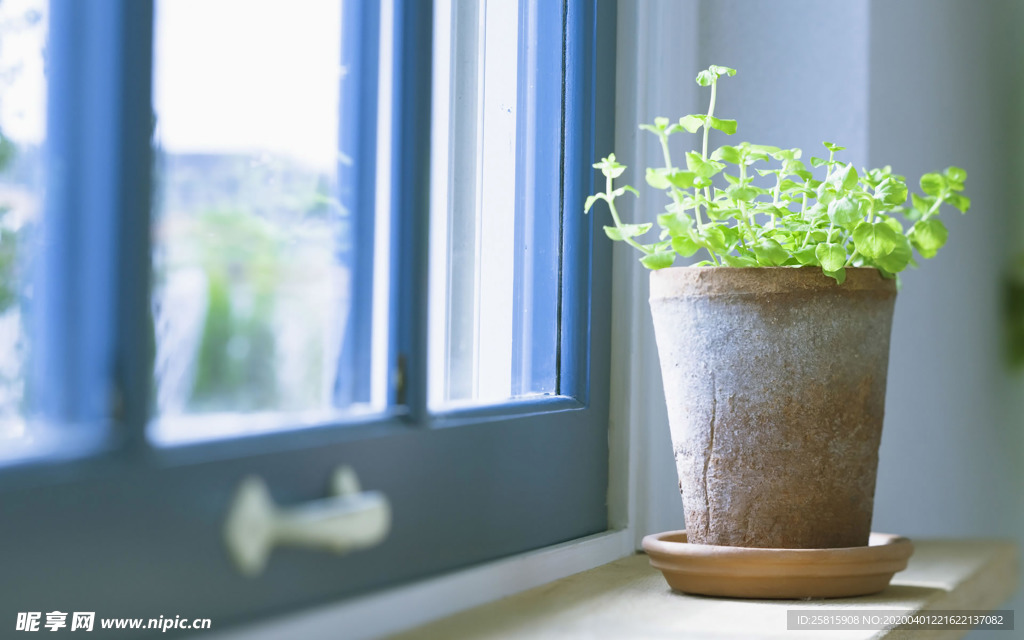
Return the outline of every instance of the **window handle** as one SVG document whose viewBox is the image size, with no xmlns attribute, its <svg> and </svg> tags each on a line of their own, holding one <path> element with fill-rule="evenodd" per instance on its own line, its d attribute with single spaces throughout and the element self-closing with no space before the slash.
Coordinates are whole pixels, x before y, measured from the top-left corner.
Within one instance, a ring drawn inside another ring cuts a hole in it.
<svg viewBox="0 0 1024 640">
<path fill-rule="evenodd" d="M 391 516 L 389 501 L 382 493 L 375 491 L 362 492 L 355 472 L 349 467 L 338 467 L 332 478 L 332 496 L 295 506 L 281 507 L 275 505 L 263 480 L 255 476 L 246 477 L 238 488 L 224 528 L 226 546 L 239 571 L 245 575 L 254 576 L 262 572 L 273 548 L 277 545 L 308 548 L 343 554 L 377 545 L 385 538 L 390 528 Z"/>
</svg>

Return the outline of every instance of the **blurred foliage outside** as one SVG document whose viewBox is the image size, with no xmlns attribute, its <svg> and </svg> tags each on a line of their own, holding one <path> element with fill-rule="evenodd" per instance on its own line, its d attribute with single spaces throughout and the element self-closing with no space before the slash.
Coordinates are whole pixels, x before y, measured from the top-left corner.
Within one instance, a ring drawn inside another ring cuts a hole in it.
<svg viewBox="0 0 1024 640">
<path fill-rule="evenodd" d="M 329 179 L 281 158 L 231 156 L 158 154 L 158 198 L 154 262 L 154 325 L 156 329 L 156 411 L 162 414 L 223 412 L 287 411 L 325 408 L 331 405 L 338 347 L 347 309 L 348 274 L 337 262 L 345 234 L 344 217 L 329 195 Z"/>
<path fill-rule="evenodd" d="M 26 328 L 31 295 L 28 274 L 31 270 L 29 251 L 24 250 L 31 240 L 42 200 L 40 179 L 39 150 L 37 145 L 26 145 L 22 149 L 6 134 L 0 121 L 0 437 L 7 431 L 3 423 L 20 423 L 25 412 L 28 393 L 26 375 L 28 345 Z M 0 0 L 0 114 L 16 113 L 20 110 L 40 108 L 40 104 L 23 104 L 25 100 L 36 100 L 40 97 L 23 92 L 12 100 L 12 89 L 25 76 L 26 64 L 25 56 L 41 56 L 43 52 L 22 46 L 12 49 L 9 45 L 20 38 L 37 36 L 46 28 L 41 9 L 44 3 L 6 3 Z"/>
</svg>

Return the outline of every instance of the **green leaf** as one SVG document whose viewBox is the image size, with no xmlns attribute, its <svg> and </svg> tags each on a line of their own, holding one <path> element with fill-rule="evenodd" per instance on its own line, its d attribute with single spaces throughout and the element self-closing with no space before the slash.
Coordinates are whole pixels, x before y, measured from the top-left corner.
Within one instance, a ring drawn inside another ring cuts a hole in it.
<svg viewBox="0 0 1024 640">
<path fill-rule="evenodd" d="M 726 162 L 734 164 L 739 164 L 741 160 L 740 152 L 736 147 L 728 145 L 723 145 L 717 149 L 712 153 L 711 158 L 713 160 Z"/>
<path fill-rule="evenodd" d="M 737 121 L 730 119 L 721 119 L 712 116 L 707 119 L 710 127 L 721 131 L 729 135 L 731 135 L 735 133 L 737 129 Z"/>
<path fill-rule="evenodd" d="M 783 164 L 783 173 L 786 175 L 795 175 L 805 180 L 811 177 L 811 173 L 800 159 L 787 159 Z M 799 149 L 794 150 L 799 152 Z"/>
<path fill-rule="evenodd" d="M 810 241 L 815 243 L 819 243 L 824 242 L 828 239 L 829 235 L 826 229 L 814 229 L 810 234 Z"/>
<path fill-rule="evenodd" d="M 941 247 L 946 243 L 948 236 L 948 231 L 942 222 L 937 217 L 932 217 L 926 220 L 919 220 L 912 227 L 908 235 L 909 240 L 924 258 L 932 258 Z"/>
<path fill-rule="evenodd" d="M 657 251 L 639 258 L 641 262 L 647 269 L 656 270 L 671 267 L 674 262 L 676 253 L 673 251 Z"/>
<path fill-rule="evenodd" d="M 826 273 L 833 272 L 837 272 L 843 269 L 847 258 L 846 251 L 842 244 L 826 243 L 820 243 L 815 248 L 815 255 Z"/>
<path fill-rule="evenodd" d="M 782 193 L 786 193 L 792 191 L 796 191 L 803 192 L 803 185 L 794 181 L 790 178 L 786 178 L 779 183 L 779 188 Z"/>
<path fill-rule="evenodd" d="M 815 157 L 811 157 L 810 160 L 812 167 L 817 168 L 823 165 L 827 164 L 827 161 L 821 158 Z"/>
<path fill-rule="evenodd" d="M 892 217 L 883 215 L 881 217 L 881 221 L 889 226 L 897 233 L 902 235 L 904 231 L 902 224 L 896 219 Z"/>
<path fill-rule="evenodd" d="M 836 152 L 840 151 L 845 150 L 845 147 L 840 146 L 828 141 L 822 143 L 830 152 Z"/>
<path fill-rule="evenodd" d="M 727 67 L 716 65 L 711 65 L 708 69 L 700 72 L 696 79 L 697 84 L 701 86 L 708 86 L 717 80 L 722 75 L 735 75 L 736 71 L 733 69 Z"/>
<path fill-rule="evenodd" d="M 908 192 L 907 187 L 904 181 L 895 176 L 886 177 L 875 189 L 874 194 L 875 198 L 881 200 L 885 206 L 890 207 L 901 205 L 906 201 Z"/>
<path fill-rule="evenodd" d="M 737 268 L 748 267 L 756 267 L 760 266 L 757 260 L 748 256 L 739 256 L 728 254 L 722 256 L 722 260 L 728 266 Z"/>
<path fill-rule="evenodd" d="M 586 198 L 585 204 L 585 208 L 584 213 L 587 214 L 594 204 L 600 199 L 604 199 L 605 197 L 603 193 L 601 194 L 592 195 Z"/>
<path fill-rule="evenodd" d="M 810 266 L 819 266 L 820 264 L 816 254 L 816 246 L 808 246 L 793 253 L 794 256 L 801 265 Z"/>
<path fill-rule="evenodd" d="M 942 175 L 935 173 L 930 173 L 922 176 L 920 182 L 921 189 L 928 195 L 937 196 L 945 189 L 946 181 Z"/>
<path fill-rule="evenodd" d="M 833 184 L 829 183 L 824 183 L 818 186 L 817 193 L 818 204 L 826 206 L 838 197 Z"/>
<path fill-rule="evenodd" d="M 921 212 L 922 214 L 927 212 L 935 202 L 935 197 L 929 196 L 922 197 L 915 194 L 911 194 L 912 205 L 915 210 Z"/>
<path fill-rule="evenodd" d="M 963 187 L 963 185 L 967 178 L 967 172 L 962 168 L 951 166 L 944 171 L 944 174 L 951 186 L 957 185 L 954 189 L 960 191 Z"/>
<path fill-rule="evenodd" d="M 706 225 L 701 235 L 704 244 L 708 249 L 718 253 L 725 253 L 728 247 L 725 230 L 729 228 L 722 225 Z"/>
<path fill-rule="evenodd" d="M 969 198 L 959 194 L 953 193 L 949 193 L 945 201 L 954 207 L 962 213 L 966 213 L 970 209 L 971 202 Z"/>
<path fill-rule="evenodd" d="M 724 225 L 717 225 L 721 228 L 726 247 L 732 247 L 738 242 L 740 234 L 738 228 L 736 227 Z"/>
<path fill-rule="evenodd" d="M 667 181 L 673 186 L 680 189 L 685 189 L 693 187 L 695 183 L 696 174 L 691 171 L 674 171 L 666 174 Z"/>
<path fill-rule="evenodd" d="M 619 241 L 645 234 L 652 227 L 652 223 L 644 223 L 642 224 L 624 224 L 618 227 L 612 226 L 604 226 L 605 234 L 612 240 Z"/>
<path fill-rule="evenodd" d="M 723 163 L 712 160 L 704 160 L 701 155 L 694 152 L 687 152 L 686 157 L 686 162 L 688 170 L 693 172 L 698 176 L 705 178 L 710 178 L 726 167 Z"/>
<path fill-rule="evenodd" d="M 874 264 L 888 273 L 894 274 L 904 270 L 912 260 L 912 253 L 911 246 L 905 235 L 895 234 L 895 245 L 892 251 L 886 255 L 873 259 Z"/>
<path fill-rule="evenodd" d="M 688 234 L 673 237 L 671 241 L 672 248 L 675 252 L 684 257 L 689 257 L 696 253 L 702 246 L 697 242 Z"/>
<path fill-rule="evenodd" d="M 769 156 L 782 150 L 776 146 L 759 144 L 747 143 L 741 143 L 753 152 Z"/>
<path fill-rule="evenodd" d="M 789 259 L 789 252 L 773 239 L 769 238 L 763 238 L 754 246 L 753 250 L 758 262 L 763 265 L 776 266 L 781 265 Z"/>
<path fill-rule="evenodd" d="M 759 191 L 756 187 L 750 186 L 730 185 L 725 191 L 726 195 L 733 200 L 749 202 L 754 200 Z"/>
<path fill-rule="evenodd" d="M 616 178 L 622 174 L 627 167 L 616 161 L 615 154 L 613 153 L 603 159 L 599 162 L 592 165 L 595 168 L 600 169 L 602 173 L 605 177 Z"/>
<path fill-rule="evenodd" d="M 671 185 L 667 177 L 670 171 L 670 170 L 662 168 L 647 168 L 645 177 L 648 184 L 652 187 L 659 190 L 668 189 Z"/>
<path fill-rule="evenodd" d="M 858 252 L 870 259 L 877 259 L 890 253 L 896 248 L 899 238 L 903 237 L 895 232 L 890 226 L 882 222 L 876 223 L 860 222 L 853 231 L 852 237 Z"/>
<path fill-rule="evenodd" d="M 851 228 L 855 227 L 862 217 L 862 213 L 861 204 L 856 200 L 848 195 L 843 197 L 830 203 L 827 210 L 830 220 L 840 227 L 847 228 Z"/>
<path fill-rule="evenodd" d="M 846 190 L 850 189 L 857 184 L 859 177 L 857 172 L 852 163 L 848 163 L 833 174 L 829 181 L 836 185 L 836 186 Z"/>
<path fill-rule="evenodd" d="M 771 154 L 774 159 L 782 161 L 799 159 L 802 154 L 802 150 L 798 148 L 791 148 L 789 149 L 781 149 Z"/>
<path fill-rule="evenodd" d="M 873 186 L 878 184 L 887 176 L 891 175 L 892 171 L 891 166 L 887 165 L 885 167 L 872 169 L 865 172 L 865 180 Z"/>
<path fill-rule="evenodd" d="M 724 220 L 733 218 L 737 218 L 741 215 L 741 211 L 737 208 L 717 205 L 710 207 L 707 212 L 709 219 L 717 221 Z"/>
<path fill-rule="evenodd" d="M 625 193 L 628 192 L 638 196 L 639 195 L 636 189 L 628 185 L 624 185 L 614 190 L 611 194 L 613 198 L 621 196 Z"/>
<path fill-rule="evenodd" d="M 688 235 L 689 230 L 692 226 L 692 222 L 689 216 L 669 212 L 660 214 L 657 218 L 659 226 L 667 230 L 671 236 L 675 237 L 679 236 Z"/>
<path fill-rule="evenodd" d="M 684 129 L 690 133 L 696 133 L 704 124 L 706 116 L 702 114 L 696 115 L 691 114 L 680 118 L 679 123 Z"/>
<path fill-rule="evenodd" d="M 835 271 L 831 271 L 823 269 L 823 273 L 827 276 L 831 277 L 836 280 L 838 285 L 842 285 L 846 279 L 846 275 L 845 268 L 841 268 Z"/>
<path fill-rule="evenodd" d="M 654 125 L 659 131 L 663 131 L 667 129 L 670 122 L 669 118 L 665 117 L 656 117 L 654 120 Z"/>
</svg>

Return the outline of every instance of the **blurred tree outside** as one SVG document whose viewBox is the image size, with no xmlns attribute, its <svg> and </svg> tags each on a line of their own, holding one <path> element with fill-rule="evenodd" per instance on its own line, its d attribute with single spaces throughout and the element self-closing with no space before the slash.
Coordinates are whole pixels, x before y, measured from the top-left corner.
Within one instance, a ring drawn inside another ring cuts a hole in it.
<svg viewBox="0 0 1024 640">
<path fill-rule="evenodd" d="M 347 296 L 347 283 L 336 259 L 339 238 L 343 236 L 328 177 L 286 160 L 210 154 L 170 154 L 157 150 L 154 262 L 154 320 L 157 360 L 155 374 L 156 411 L 161 414 L 279 411 L 323 408 L 330 404 L 335 362 L 328 355 L 342 327 L 338 317 L 338 296 Z"/>
<path fill-rule="evenodd" d="M 38 175 L 39 148 L 37 144 L 17 144 L 8 135 L 4 116 L 18 115 L 18 111 L 42 109 L 37 96 L 13 95 L 17 83 L 24 78 L 30 57 L 41 57 L 43 52 L 30 45 L 33 37 L 40 39 L 45 26 L 42 11 L 45 5 L 42 1 L 13 3 L 0 0 L 0 422 L 14 419 L 24 414 L 27 395 L 25 369 L 27 364 L 26 313 L 30 299 L 28 252 L 24 250 L 31 236 L 41 203 Z"/>
</svg>

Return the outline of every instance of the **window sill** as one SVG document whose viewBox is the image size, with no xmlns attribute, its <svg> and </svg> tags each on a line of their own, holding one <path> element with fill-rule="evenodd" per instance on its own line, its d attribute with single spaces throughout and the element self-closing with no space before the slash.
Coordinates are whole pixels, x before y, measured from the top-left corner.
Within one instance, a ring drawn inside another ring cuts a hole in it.
<svg viewBox="0 0 1024 640">
<path fill-rule="evenodd" d="M 841 608 L 846 610 L 891 609 L 913 612 L 945 610 L 992 610 L 1006 601 L 1016 589 L 1019 576 L 1017 545 L 1009 542 L 984 540 L 928 540 L 915 542 L 916 549 L 906 570 L 897 574 L 889 588 L 881 594 L 859 598 L 805 601 L 750 601 L 680 595 L 669 590 L 661 575 L 650 567 L 644 554 L 634 555 L 423 626 L 394 638 L 475 638 L 521 637 L 554 639 L 565 638 L 683 637 L 748 638 L 780 638 L 786 636 L 787 609 Z M 849 640 L 904 637 L 903 632 L 875 631 L 816 632 L 819 638 L 838 636 Z M 964 637 L 966 630 L 932 631 L 928 638 L 948 639 Z"/>
</svg>

